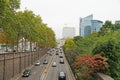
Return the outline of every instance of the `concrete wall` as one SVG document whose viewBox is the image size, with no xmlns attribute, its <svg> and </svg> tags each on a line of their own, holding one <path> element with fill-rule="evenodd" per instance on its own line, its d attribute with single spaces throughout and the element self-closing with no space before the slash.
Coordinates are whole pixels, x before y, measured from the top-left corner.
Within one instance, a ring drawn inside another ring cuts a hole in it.
<svg viewBox="0 0 120 80">
<path fill-rule="evenodd" d="M 98 80 L 115 80 L 109 76 L 102 73 L 97 73 L 97 75 L 101 78 Z"/>
</svg>

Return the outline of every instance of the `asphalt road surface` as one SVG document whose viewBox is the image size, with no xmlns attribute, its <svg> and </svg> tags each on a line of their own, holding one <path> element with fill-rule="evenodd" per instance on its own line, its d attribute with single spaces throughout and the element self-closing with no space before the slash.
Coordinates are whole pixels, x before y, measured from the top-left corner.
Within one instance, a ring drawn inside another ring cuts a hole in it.
<svg viewBox="0 0 120 80">
<path fill-rule="evenodd" d="M 63 52 L 58 54 L 57 56 L 56 54 L 56 50 L 49 53 L 53 55 L 51 55 L 47 54 L 44 58 L 41 59 L 41 65 L 39 66 L 35 66 L 31 68 L 31 75 L 28 77 L 22 77 L 17 80 L 58 80 L 58 78 L 59 74 L 57 73 L 61 72 L 61 71 L 66 73 L 66 80 L 75 80 L 72 72 L 67 61 Z M 64 60 L 64 64 L 62 64 L 60 63 L 60 59 L 59 54 L 62 54 Z M 49 60 L 48 61 L 48 64 L 42 64 L 45 59 Z M 53 62 L 56 62 L 57 63 L 56 67 L 52 67 Z"/>
</svg>

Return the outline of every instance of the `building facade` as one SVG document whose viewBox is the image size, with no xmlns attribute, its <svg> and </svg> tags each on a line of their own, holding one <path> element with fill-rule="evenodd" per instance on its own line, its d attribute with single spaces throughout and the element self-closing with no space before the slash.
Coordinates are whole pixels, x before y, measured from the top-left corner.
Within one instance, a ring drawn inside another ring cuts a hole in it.
<svg viewBox="0 0 120 80">
<path fill-rule="evenodd" d="M 80 28 L 79 32 L 80 36 L 85 36 L 91 33 L 91 24 L 92 26 L 91 21 L 93 19 L 93 15 L 90 15 L 84 18 L 80 18 L 80 25 L 79 23 L 80 27 L 78 28 Z"/>
<path fill-rule="evenodd" d="M 73 27 L 64 27 L 63 30 L 63 39 L 72 38 L 75 36 L 75 28 Z"/>
<path fill-rule="evenodd" d="M 120 24 L 120 20 L 118 20 L 114 22 L 116 23 L 114 24 Z"/>
<path fill-rule="evenodd" d="M 92 32 L 98 32 L 102 26 L 103 24 L 103 22 L 99 20 L 92 20 Z"/>
<path fill-rule="evenodd" d="M 82 18 L 80 18 L 79 31 L 79 35 L 83 37 L 84 37 L 92 33 L 93 32 L 98 32 L 102 26 L 103 22 L 99 20 L 93 20 L 93 15 L 89 15 L 89 16 Z"/>
</svg>

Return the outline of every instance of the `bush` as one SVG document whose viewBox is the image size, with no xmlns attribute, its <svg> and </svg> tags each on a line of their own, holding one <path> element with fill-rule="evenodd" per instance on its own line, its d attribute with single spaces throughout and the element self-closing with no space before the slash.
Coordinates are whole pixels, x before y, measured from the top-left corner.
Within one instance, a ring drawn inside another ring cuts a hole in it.
<svg viewBox="0 0 120 80">
<path fill-rule="evenodd" d="M 106 72 L 107 73 L 116 80 L 119 80 L 116 78 L 120 78 L 120 41 L 118 41 L 114 39 L 109 39 L 109 40 L 103 43 L 99 44 L 93 49 L 93 53 L 95 54 L 99 53 L 103 56 L 107 58 L 107 61 L 109 66 L 109 70 L 110 71 Z"/>
</svg>

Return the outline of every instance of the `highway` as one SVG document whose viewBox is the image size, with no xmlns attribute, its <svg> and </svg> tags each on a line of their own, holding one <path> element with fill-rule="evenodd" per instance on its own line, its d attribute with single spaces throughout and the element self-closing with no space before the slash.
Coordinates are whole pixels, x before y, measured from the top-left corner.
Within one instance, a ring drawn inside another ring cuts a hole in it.
<svg viewBox="0 0 120 80">
<path fill-rule="evenodd" d="M 31 75 L 28 77 L 21 77 L 17 80 L 58 80 L 59 75 L 59 71 L 60 73 L 61 71 L 65 73 L 66 75 L 66 80 L 75 80 L 75 79 L 72 72 L 70 68 L 63 52 L 63 50 L 61 54 L 60 51 L 57 56 L 56 54 L 56 50 L 52 51 L 49 53 L 53 55 L 50 55 L 48 54 L 44 56 L 41 60 L 41 65 L 39 66 L 35 66 L 31 68 Z M 59 55 L 62 54 L 64 60 L 64 64 L 62 64 L 60 63 L 60 59 Z M 48 64 L 42 64 L 45 59 L 49 60 L 48 61 Z M 56 67 L 51 66 L 53 65 L 53 62 L 56 62 L 57 66 L 56 64 Z"/>
</svg>

